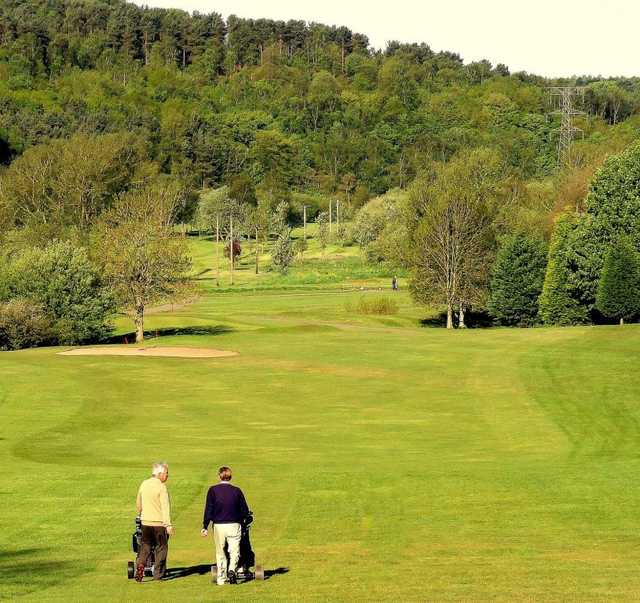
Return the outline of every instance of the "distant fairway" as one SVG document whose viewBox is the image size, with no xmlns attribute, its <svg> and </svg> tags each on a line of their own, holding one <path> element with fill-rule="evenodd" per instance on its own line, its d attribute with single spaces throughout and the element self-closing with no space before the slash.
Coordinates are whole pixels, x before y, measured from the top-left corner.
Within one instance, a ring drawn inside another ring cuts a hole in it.
<svg viewBox="0 0 640 603">
<path fill-rule="evenodd" d="M 208 347 L 239 352 L 236 358 L 208 359 L 59 356 L 56 348 L 0 354 L 0 500 L 0 598 L 40 601 L 407 601 L 629 600 L 639 594 L 640 406 L 640 328 L 618 327 L 450 332 L 418 327 L 419 312 L 402 292 L 400 314 L 379 319 L 350 316 L 344 306 L 360 294 L 327 291 L 221 293 L 149 319 L 149 329 L 200 327 L 211 334 L 173 336 L 150 341 L 147 345 Z M 265 582 L 217 589 L 206 575 L 194 575 L 164 583 L 140 585 L 126 579 L 137 486 L 157 457 L 171 463 L 170 487 L 177 531 L 170 545 L 169 567 L 190 567 L 212 562 L 212 542 L 199 538 L 203 500 L 217 465 L 230 464 L 255 513 L 254 548 L 267 569 L 290 568 Z"/>
</svg>

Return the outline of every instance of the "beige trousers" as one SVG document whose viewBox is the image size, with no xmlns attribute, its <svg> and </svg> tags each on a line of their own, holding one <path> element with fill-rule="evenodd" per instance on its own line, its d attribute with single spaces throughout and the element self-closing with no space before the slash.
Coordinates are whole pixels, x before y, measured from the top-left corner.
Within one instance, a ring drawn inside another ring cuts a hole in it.
<svg viewBox="0 0 640 603">
<path fill-rule="evenodd" d="M 240 550 L 241 530 L 241 525 L 238 523 L 229 523 L 225 524 L 214 524 L 214 538 L 216 554 L 217 570 L 217 582 L 221 584 L 227 581 L 227 570 L 237 571 Z M 229 567 L 227 567 L 227 561 L 224 548 L 227 543 L 229 556 Z"/>
</svg>

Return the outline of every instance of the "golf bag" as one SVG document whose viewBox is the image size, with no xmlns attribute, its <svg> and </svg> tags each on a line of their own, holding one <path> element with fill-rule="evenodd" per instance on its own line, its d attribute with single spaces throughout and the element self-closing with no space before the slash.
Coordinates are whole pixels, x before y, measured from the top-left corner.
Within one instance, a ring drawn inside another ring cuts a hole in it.
<svg viewBox="0 0 640 603">
<path fill-rule="evenodd" d="M 256 558 L 250 540 L 250 529 L 253 522 L 253 515 L 250 511 L 241 523 L 241 537 L 237 576 L 239 580 L 245 581 L 254 579 L 261 580 L 265 580 L 265 572 L 263 567 L 255 564 Z M 227 544 L 225 544 L 224 550 L 227 561 L 227 567 L 229 566 L 230 558 Z M 212 567 L 212 573 L 215 581 L 216 574 L 215 563 Z M 252 567 L 256 568 L 254 572 L 250 571 Z"/>
<path fill-rule="evenodd" d="M 137 560 L 137 555 L 138 555 L 142 545 L 142 525 L 140 517 L 136 517 L 135 522 L 135 530 L 132 536 L 132 550 L 136 555 L 136 561 L 128 561 L 128 570 L 127 574 L 129 579 L 133 579 L 135 575 L 135 571 Z M 144 571 L 145 576 L 152 576 L 155 562 L 155 550 L 153 547 L 147 561 Z"/>
</svg>

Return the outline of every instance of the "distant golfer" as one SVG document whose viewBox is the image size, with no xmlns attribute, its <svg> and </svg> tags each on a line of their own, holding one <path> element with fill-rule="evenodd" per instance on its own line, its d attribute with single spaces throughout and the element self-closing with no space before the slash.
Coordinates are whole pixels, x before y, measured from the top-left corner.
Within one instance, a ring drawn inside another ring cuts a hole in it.
<svg viewBox="0 0 640 603">
<path fill-rule="evenodd" d="M 206 499 L 201 535 L 205 538 L 208 534 L 209 523 L 215 524 L 213 530 L 215 545 L 217 569 L 217 585 L 224 585 L 227 581 L 231 584 L 235 584 L 237 580 L 236 575 L 240 552 L 241 530 L 241 524 L 250 512 L 242 491 L 237 487 L 230 484 L 232 473 L 229 467 L 223 466 L 218 470 L 219 483 L 209 488 Z M 228 547 L 229 559 L 228 568 L 224 547 L 226 543 Z"/>
<path fill-rule="evenodd" d="M 396 276 L 395 275 L 392 279 L 392 290 L 394 291 L 398 291 L 398 281 Z"/>
<path fill-rule="evenodd" d="M 151 551 L 155 546 L 154 580 L 159 580 L 163 578 L 166 570 L 166 562 L 168 551 L 168 537 L 174 533 L 170 515 L 170 501 L 168 491 L 165 483 L 169 476 L 169 469 L 167 463 L 159 462 L 152 465 L 152 477 L 142 482 L 137 495 L 136 506 L 141 519 L 142 529 L 142 542 L 137 561 L 135 580 L 141 582 L 144 576 L 144 569 Z"/>
</svg>

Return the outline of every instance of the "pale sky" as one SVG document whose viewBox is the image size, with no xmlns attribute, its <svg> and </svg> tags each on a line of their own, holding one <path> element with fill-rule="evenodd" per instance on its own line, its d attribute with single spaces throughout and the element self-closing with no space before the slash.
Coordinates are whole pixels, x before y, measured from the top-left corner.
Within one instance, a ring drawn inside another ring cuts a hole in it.
<svg viewBox="0 0 640 603">
<path fill-rule="evenodd" d="M 513 72 L 523 70 L 545 76 L 564 76 L 583 74 L 610 76 L 623 75 L 640 75 L 640 62 L 638 25 L 640 21 L 640 0 L 394 0 L 376 3 L 359 0 L 318 0 L 311 2 L 285 0 L 136 0 L 137 4 L 204 12 L 219 12 L 225 19 L 230 14 L 248 18 L 295 19 L 320 22 L 329 25 L 345 25 L 355 31 L 368 35 L 373 46 L 383 49 L 389 39 L 410 42 L 426 42 L 434 50 L 450 50 L 460 53 L 466 62 L 486 58 L 495 64 L 499 62 L 506 63 Z"/>
</svg>

